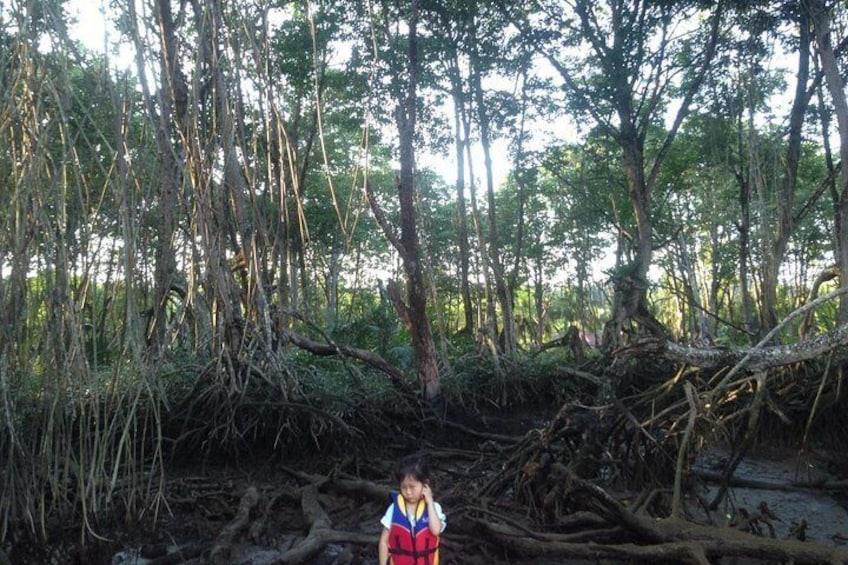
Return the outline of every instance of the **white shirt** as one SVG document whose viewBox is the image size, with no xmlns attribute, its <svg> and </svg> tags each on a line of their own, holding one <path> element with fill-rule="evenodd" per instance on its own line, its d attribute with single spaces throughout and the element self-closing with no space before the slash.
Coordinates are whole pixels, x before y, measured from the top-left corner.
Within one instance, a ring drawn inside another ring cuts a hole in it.
<svg viewBox="0 0 848 565">
<path fill-rule="evenodd" d="M 391 504 L 388 508 L 380 521 L 384 528 L 389 529 L 391 528 L 392 519 L 394 504 Z M 446 529 L 446 517 L 439 502 L 433 502 L 434 509 L 441 522 L 441 533 Z M 414 507 L 411 507 L 412 512 L 415 512 Z M 414 519 L 409 521 L 414 523 Z"/>
</svg>

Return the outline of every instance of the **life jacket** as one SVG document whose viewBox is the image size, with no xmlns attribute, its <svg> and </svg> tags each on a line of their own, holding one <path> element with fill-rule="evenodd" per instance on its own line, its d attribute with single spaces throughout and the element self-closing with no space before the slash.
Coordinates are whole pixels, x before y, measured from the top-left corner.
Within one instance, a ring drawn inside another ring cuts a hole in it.
<svg viewBox="0 0 848 565">
<path fill-rule="evenodd" d="M 431 533 L 429 529 L 429 520 L 426 502 L 422 500 L 419 501 L 415 510 L 415 523 L 410 523 L 407 513 L 406 502 L 402 495 L 398 493 L 392 493 L 393 506 L 392 521 L 389 533 L 389 552 L 391 565 L 439 565 L 439 548 L 440 537 Z"/>
</svg>

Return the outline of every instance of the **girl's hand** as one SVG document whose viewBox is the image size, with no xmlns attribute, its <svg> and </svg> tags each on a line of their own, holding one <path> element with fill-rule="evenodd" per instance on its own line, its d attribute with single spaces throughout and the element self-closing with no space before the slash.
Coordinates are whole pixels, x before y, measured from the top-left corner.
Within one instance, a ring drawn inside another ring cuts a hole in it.
<svg viewBox="0 0 848 565">
<path fill-rule="evenodd" d="M 433 503 L 433 497 L 431 488 L 429 484 L 425 484 L 422 490 L 422 494 L 424 498 L 427 503 Z"/>
</svg>

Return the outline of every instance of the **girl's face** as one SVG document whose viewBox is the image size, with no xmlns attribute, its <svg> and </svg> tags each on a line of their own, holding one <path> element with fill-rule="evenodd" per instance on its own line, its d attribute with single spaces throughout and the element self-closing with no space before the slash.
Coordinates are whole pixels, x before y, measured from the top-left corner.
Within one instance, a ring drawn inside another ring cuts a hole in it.
<svg viewBox="0 0 848 565">
<path fill-rule="evenodd" d="M 424 482 L 420 481 L 411 475 L 407 475 L 400 483 L 400 492 L 408 504 L 417 504 L 423 497 L 423 491 L 425 484 Z"/>
</svg>

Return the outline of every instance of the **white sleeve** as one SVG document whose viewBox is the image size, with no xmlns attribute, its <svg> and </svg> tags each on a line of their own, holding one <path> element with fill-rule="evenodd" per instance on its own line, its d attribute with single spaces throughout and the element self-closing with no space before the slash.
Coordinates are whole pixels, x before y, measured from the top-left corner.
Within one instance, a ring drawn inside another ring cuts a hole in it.
<svg viewBox="0 0 848 565">
<path fill-rule="evenodd" d="M 434 508 L 442 524 L 441 531 L 444 532 L 447 524 L 447 520 L 445 515 L 441 506 L 438 502 L 434 502 Z M 391 520 L 391 517 L 388 519 Z"/>
<path fill-rule="evenodd" d="M 380 522 L 384 528 L 389 529 L 391 528 L 392 517 L 393 511 L 393 505 L 389 505 Z"/>
</svg>

